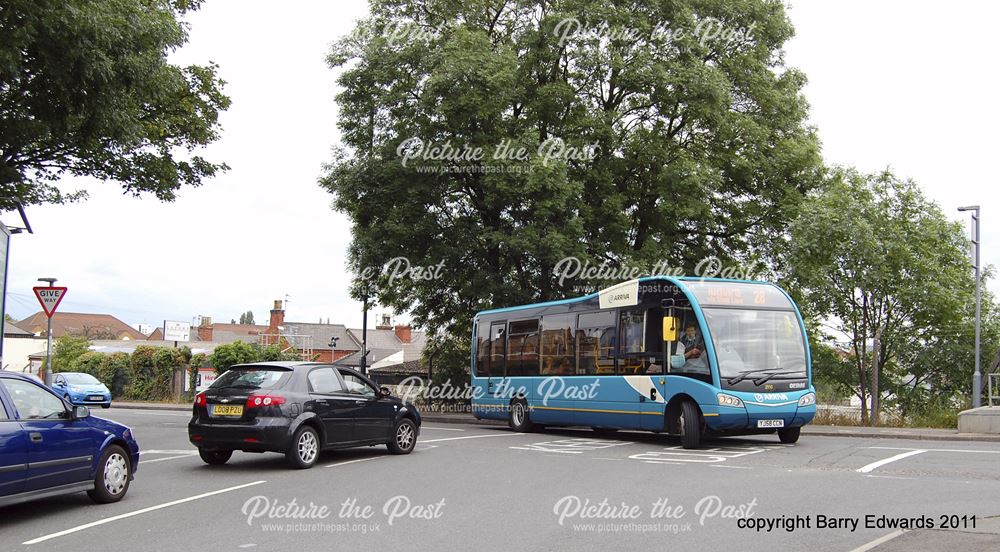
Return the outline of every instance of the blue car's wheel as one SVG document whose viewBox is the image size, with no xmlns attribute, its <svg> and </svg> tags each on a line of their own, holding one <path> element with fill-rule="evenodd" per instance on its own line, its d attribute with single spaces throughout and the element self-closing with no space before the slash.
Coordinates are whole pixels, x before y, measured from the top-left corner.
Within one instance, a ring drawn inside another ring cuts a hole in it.
<svg viewBox="0 0 1000 552">
<path fill-rule="evenodd" d="M 107 448 L 98 463 L 95 478 L 95 488 L 87 492 L 93 501 L 99 503 L 110 503 L 119 501 L 124 497 L 129 487 L 131 470 L 129 457 L 125 450 L 115 444 Z"/>
</svg>

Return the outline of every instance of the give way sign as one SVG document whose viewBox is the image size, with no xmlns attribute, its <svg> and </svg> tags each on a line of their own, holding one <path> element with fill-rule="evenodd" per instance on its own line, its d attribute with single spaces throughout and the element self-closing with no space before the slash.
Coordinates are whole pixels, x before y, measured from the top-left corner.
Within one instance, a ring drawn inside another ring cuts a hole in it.
<svg viewBox="0 0 1000 552">
<path fill-rule="evenodd" d="M 68 289 L 65 287 L 34 287 L 33 290 L 41 305 L 46 315 L 51 318 Z"/>
</svg>

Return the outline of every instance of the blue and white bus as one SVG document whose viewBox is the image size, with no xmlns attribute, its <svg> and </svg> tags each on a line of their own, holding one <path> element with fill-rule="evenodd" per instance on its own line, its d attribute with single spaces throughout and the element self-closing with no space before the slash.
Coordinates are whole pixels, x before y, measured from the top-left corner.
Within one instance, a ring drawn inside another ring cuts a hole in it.
<svg viewBox="0 0 1000 552">
<path fill-rule="evenodd" d="M 610 433 L 618 429 L 643 430 L 679 435 L 684 448 L 697 448 L 705 435 L 738 435 L 777 433 L 782 443 L 796 443 L 802 427 L 814 418 L 816 396 L 811 381 L 811 362 L 805 327 L 796 305 L 783 290 L 767 282 L 655 276 L 628 281 L 580 298 L 482 311 L 474 318 L 472 342 L 472 409 L 476 418 L 507 420 L 516 431 L 529 431 L 540 426 L 583 426 Z"/>
</svg>

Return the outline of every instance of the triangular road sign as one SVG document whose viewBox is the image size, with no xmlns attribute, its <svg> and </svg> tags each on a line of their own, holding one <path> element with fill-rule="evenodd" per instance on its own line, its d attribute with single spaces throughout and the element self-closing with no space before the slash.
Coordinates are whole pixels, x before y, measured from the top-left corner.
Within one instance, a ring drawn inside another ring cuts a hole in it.
<svg viewBox="0 0 1000 552">
<path fill-rule="evenodd" d="M 54 287 L 46 286 L 44 287 L 34 287 L 33 290 L 41 305 L 46 315 L 51 318 L 68 289 L 65 287 Z"/>
</svg>

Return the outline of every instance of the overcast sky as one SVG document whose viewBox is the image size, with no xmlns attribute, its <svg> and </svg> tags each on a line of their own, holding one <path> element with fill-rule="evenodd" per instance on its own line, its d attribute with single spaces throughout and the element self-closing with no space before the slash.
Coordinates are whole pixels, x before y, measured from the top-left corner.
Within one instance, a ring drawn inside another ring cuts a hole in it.
<svg viewBox="0 0 1000 552">
<path fill-rule="evenodd" d="M 337 140 L 334 74 L 323 62 L 329 45 L 368 12 L 365 1 L 272 3 L 255 0 L 209 0 L 191 18 L 191 42 L 173 57 L 179 63 L 217 62 L 234 104 L 222 116 L 223 138 L 207 150 L 206 157 L 227 162 L 233 169 L 196 189 L 183 189 L 173 204 L 123 196 L 118 185 L 79 181 L 91 198 L 80 205 L 31 207 L 27 212 L 36 234 L 12 237 L 7 311 L 19 319 L 39 310 L 31 289 L 37 277 L 54 276 L 70 289 L 59 310 L 113 313 L 128 323 L 160 325 L 164 319 L 187 320 L 202 314 L 224 323 L 249 309 L 265 324 L 272 301 L 289 297 L 286 320 L 312 323 L 322 318 L 360 328 L 361 306 L 348 298 L 345 254 L 351 226 L 345 216 L 330 210 L 331 196 L 315 183 Z M 969 218 L 956 212 L 958 205 L 978 203 L 983 206 L 983 262 L 1000 266 L 1000 227 L 995 160 L 1000 149 L 994 26 L 1000 15 L 997 3 L 951 2 L 946 11 L 931 1 L 793 1 L 789 13 L 798 34 L 786 47 L 788 63 L 803 70 L 810 80 L 805 92 L 811 106 L 811 121 L 818 129 L 826 162 L 875 171 L 889 166 L 900 175 L 912 178 L 957 221 Z"/>
</svg>

